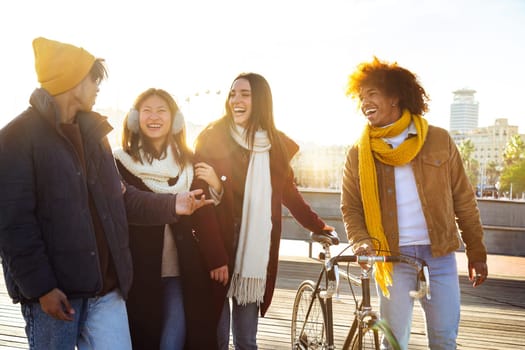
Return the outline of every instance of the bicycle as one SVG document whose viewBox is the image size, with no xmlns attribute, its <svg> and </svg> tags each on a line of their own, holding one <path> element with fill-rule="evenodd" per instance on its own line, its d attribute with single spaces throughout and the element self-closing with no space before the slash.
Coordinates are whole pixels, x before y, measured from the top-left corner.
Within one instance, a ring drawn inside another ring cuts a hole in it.
<svg viewBox="0 0 525 350">
<path fill-rule="evenodd" d="M 332 297 L 339 292 L 339 275 L 343 276 L 348 281 L 355 304 L 354 319 L 346 337 L 342 349 L 373 349 L 380 350 L 383 337 L 392 350 L 400 348 L 391 330 L 372 308 L 370 297 L 370 277 L 369 272 L 375 262 L 384 262 L 407 263 L 416 267 L 418 271 L 418 290 L 410 292 L 411 297 L 418 298 L 425 296 L 430 300 L 429 269 L 424 260 L 406 256 L 370 256 L 342 255 L 347 248 L 335 256 L 331 258 L 330 246 L 339 244 L 339 239 L 335 231 L 319 233 L 311 233 L 311 239 L 321 244 L 324 250 L 319 254 L 319 260 L 324 264 L 316 283 L 310 280 L 303 281 L 298 288 L 293 307 L 291 333 L 292 349 L 296 350 L 317 349 L 334 349 L 333 310 Z M 339 269 L 339 263 L 358 263 L 360 267 L 360 275 L 351 274 L 348 267 L 346 272 Z M 352 284 L 360 286 L 362 294 L 360 303 L 353 290 Z"/>
</svg>

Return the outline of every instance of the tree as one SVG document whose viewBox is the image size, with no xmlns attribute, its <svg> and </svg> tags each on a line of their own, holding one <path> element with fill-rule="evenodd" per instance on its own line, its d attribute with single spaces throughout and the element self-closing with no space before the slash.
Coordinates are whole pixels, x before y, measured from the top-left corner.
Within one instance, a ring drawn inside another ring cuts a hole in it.
<svg viewBox="0 0 525 350">
<path fill-rule="evenodd" d="M 486 184 L 493 186 L 497 182 L 500 175 L 500 170 L 497 165 L 495 161 L 490 161 L 487 165 L 485 171 L 486 180 Z"/>
<path fill-rule="evenodd" d="M 512 193 L 520 193 L 525 192 L 525 143 L 519 135 L 514 135 L 510 140 L 507 145 L 504 152 L 504 159 L 505 167 L 502 172 L 500 179 L 500 191 L 510 192 L 512 187 Z"/>
<path fill-rule="evenodd" d="M 519 194 L 525 191 L 525 158 L 519 162 L 510 166 L 505 168 L 500 178 L 500 186 L 501 190 L 506 192 L 510 192 L 512 184 L 512 194 Z"/>
<path fill-rule="evenodd" d="M 515 164 L 519 162 L 525 158 L 525 143 L 518 133 L 511 138 L 507 144 L 503 154 L 505 165 L 509 166 Z"/>
<path fill-rule="evenodd" d="M 460 143 L 458 147 L 463 163 L 466 172 L 470 182 L 474 188 L 476 188 L 478 181 L 479 166 L 479 162 L 472 157 L 475 150 L 475 146 L 470 139 L 465 139 Z"/>
</svg>

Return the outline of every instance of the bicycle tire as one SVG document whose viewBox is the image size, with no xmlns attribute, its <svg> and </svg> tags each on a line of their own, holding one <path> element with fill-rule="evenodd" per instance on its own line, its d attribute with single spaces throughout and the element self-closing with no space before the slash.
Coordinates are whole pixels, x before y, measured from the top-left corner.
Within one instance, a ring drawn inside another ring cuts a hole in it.
<svg viewBox="0 0 525 350">
<path fill-rule="evenodd" d="M 359 333 L 356 332 L 353 340 L 351 350 L 377 350 L 384 349 L 401 350 L 401 349 L 396 339 L 388 325 L 383 320 L 373 320 L 363 329 L 362 336 L 362 343 L 360 348 L 359 345 Z"/>
<path fill-rule="evenodd" d="M 291 337 L 292 349 L 300 350 L 313 349 L 327 349 L 326 324 L 325 317 L 319 296 L 315 292 L 315 285 L 313 281 L 306 280 L 302 282 L 297 291 L 292 311 Z M 314 299 L 310 313 L 307 320 L 306 315 L 313 297 Z"/>
</svg>

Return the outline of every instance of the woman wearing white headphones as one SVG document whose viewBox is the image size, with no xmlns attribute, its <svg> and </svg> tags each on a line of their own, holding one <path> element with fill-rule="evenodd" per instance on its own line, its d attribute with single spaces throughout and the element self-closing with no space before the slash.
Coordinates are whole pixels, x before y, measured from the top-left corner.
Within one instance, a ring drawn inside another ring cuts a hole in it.
<svg viewBox="0 0 525 350">
<path fill-rule="evenodd" d="M 215 248 L 220 240 L 213 224 L 216 220 L 213 205 L 198 211 L 191 216 L 181 216 L 176 224 L 160 226 L 135 226 L 130 223 L 130 245 L 134 268 L 134 278 L 127 305 L 131 335 L 134 349 L 216 349 L 215 325 L 207 316 L 210 306 L 204 291 L 209 291 L 213 283 L 227 283 L 220 278 L 229 274 L 219 272 L 227 270 L 227 256 L 217 256 Z M 214 188 L 220 190 L 219 178 L 210 166 L 204 174 L 200 172 L 194 173 L 192 160 L 193 155 L 186 143 L 184 118 L 172 96 L 164 90 L 151 88 L 140 94 L 125 119 L 121 149 L 114 151 L 118 168 L 124 180 L 140 189 L 160 193 L 178 193 L 187 191 L 191 188 L 202 188 L 206 194 L 214 193 Z M 200 227 L 201 222 L 206 222 L 206 230 Z"/>
</svg>

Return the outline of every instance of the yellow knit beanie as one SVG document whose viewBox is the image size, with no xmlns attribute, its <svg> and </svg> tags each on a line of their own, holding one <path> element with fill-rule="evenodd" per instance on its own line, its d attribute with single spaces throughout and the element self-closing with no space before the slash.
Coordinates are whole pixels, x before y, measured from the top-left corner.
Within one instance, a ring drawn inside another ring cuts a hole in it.
<svg viewBox="0 0 525 350">
<path fill-rule="evenodd" d="M 33 46 L 35 58 L 35 69 L 37 74 L 38 80 L 42 87 L 52 95 L 57 95 L 73 88 L 78 84 L 86 77 L 96 60 L 94 56 L 82 48 L 41 37 L 33 39 Z"/>
</svg>

